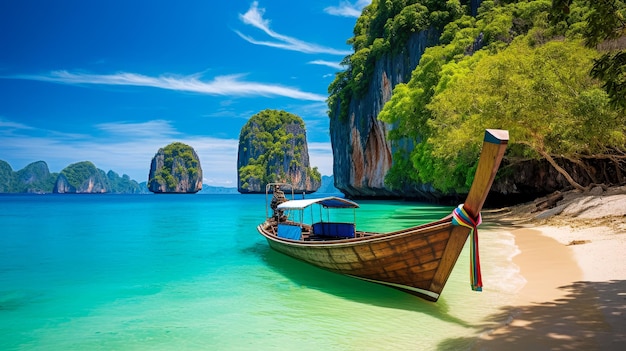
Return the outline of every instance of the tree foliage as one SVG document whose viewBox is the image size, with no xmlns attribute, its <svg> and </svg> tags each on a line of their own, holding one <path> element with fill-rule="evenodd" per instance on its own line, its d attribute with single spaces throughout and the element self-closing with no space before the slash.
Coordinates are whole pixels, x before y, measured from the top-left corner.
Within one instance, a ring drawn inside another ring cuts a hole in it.
<svg viewBox="0 0 626 351">
<path fill-rule="evenodd" d="M 292 173 L 305 166 L 302 162 L 305 156 L 306 139 L 304 121 L 297 115 L 280 110 L 271 110 L 267 109 L 252 116 L 242 128 L 240 134 L 240 148 L 245 147 L 250 148 L 242 151 L 250 156 L 239 169 L 239 181 L 243 189 L 249 189 L 253 183 L 265 184 L 285 180 L 288 173 Z M 306 171 L 311 179 L 321 180 L 321 176 L 316 168 L 311 169 L 308 165 Z"/>
<path fill-rule="evenodd" d="M 626 53 L 624 49 L 626 45 L 626 2 L 622 0 L 584 0 L 577 2 L 570 0 L 553 0 L 553 7 L 552 18 L 555 23 L 571 20 L 570 9 L 580 3 L 588 9 L 585 19 L 586 23 L 583 32 L 588 47 L 597 47 L 603 52 L 602 56 L 596 59 L 590 72 L 591 76 L 602 81 L 603 87 L 609 95 L 613 106 L 626 110 Z"/>
<path fill-rule="evenodd" d="M 4 193 L 13 192 L 15 179 L 15 175 L 10 165 L 6 161 L 0 160 L 0 193 Z"/>
<path fill-rule="evenodd" d="M 609 97 L 587 73 L 591 67 L 595 51 L 584 48 L 581 42 L 575 41 L 565 42 L 553 41 L 534 49 L 523 40 L 518 40 L 498 54 L 485 57 L 476 64 L 471 73 L 459 79 L 435 97 L 428 106 L 435 117 L 428 123 L 433 132 L 428 141 L 433 144 L 432 157 L 445 160 L 443 166 L 450 173 L 468 168 L 472 165 L 478 152 L 482 131 L 486 128 L 501 128 L 510 130 L 512 149 L 508 157 L 524 157 L 545 158 L 556 167 L 551 155 L 561 155 L 575 160 L 585 156 L 604 153 L 615 147 L 625 149 L 626 118 L 609 107 Z M 471 174 L 465 174 L 464 179 L 470 180 Z M 439 179 L 435 176 L 430 179 L 436 183 Z"/>
<path fill-rule="evenodd" d="M 116 193 L 124 193 L 126 194 L 141 193 L 141 189 L 138 183 L 130 178 L 128 175 L 124 174 L 120 177 L 119 174 L 111 170 L 109 170 L 106 174 L 108 180 L 110 185 L 111 192 Z"/>
<path fill-rule="evenodd" d="M 464 11 L 459 0 L 373 0 L 371 4 L 366 7 L 357 21 L 353 31 L 354 35 L 347 43 L 353 46 L 354 53 L 344 58 L 342 63 L 348 69 L 337 74 L 334 81 L 330 85 L 328 102 L 330 113 L 339 109 L 339 118 L 346 119 L 351 98 L 359 97 L 366 93 L 372 75 L 376 60 L 388 53 L 394 54 L 403 49 L 409 37 L 414 33 L 431 28 L 441 29 L 447 23 L 461 16 Z"/>
<path fill-rule="evenodd" d="M 84 182 L 92 176 L 99 176 L 98 170 L 92 162 L 88 161 L 82 161 L 70 165 L 65 168 L 60 172 L 67 180 L 70 185 L 75 188 L 79 188 Z"/>
<path fill-rule="evenodd" d="M 200 171 L 200 163 L 196 156 L 194 156 L 194 151 L 192 147 L 186 144 L 179 142 L 174 142 L 158 151 L 163 153 L 164 159 L 163 167 L 157 170 L 157 171 L 149 181 L 149 183 L 155 182 L 159 184 L 165 184 L 167 191 L 175 191 L 178 184 L 175 174 L 181 175 L 186 171 L 191 179 L 192 179 L 198 175 Z M 183 163 L 175 165 L 176 160 Z"/>
<path fill-rule="evenodd" d="M 380 119 L 394 126 L 388 136 L 392 143 L 412 142 L 417 146 L 409 153 L 399 147 L 385 182 L 392 187 L 401 187 L 407 182 L 428 183 L 443 191 L 466 191 L 472 180 L 480 147 L 482 132 L 486 127 L 510 129 L 511 139 L 507 155 L 510 159 L 523 158 L 545 158 L 563 172 L 553 160 L 554 156 L 564 157 L 578 163 L 582 158 L 611 155 L 626 152 L 626 117 L 611 104 L 612 96 L 604 91 L 601 82 L 588 75 L 601 55 L 597 50 L 584 47 L 583 39 L 589 35 L 589 1 L 574 1 L 568 9 L 568 16 L 558 19 L 552 17 L 554 3 L 549 0 L 503 2 L 483 1 L 476 18 L 462 16 L 444 27 L 439 46 L 427 48 L 409 82 L 395 86 L 391 99 L 379 114 Z"/>
</svg>

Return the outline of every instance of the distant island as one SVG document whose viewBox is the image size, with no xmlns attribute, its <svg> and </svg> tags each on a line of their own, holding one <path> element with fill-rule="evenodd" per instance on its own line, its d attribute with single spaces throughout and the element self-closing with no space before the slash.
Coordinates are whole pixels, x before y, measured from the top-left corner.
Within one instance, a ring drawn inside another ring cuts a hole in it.
<svg viewBox="0 0 626 351">
<path fill-rule="evenodd" d="M 60 173 L 51 173 L 45 161 L 36 161 L 15 172 L 6 161 L 0 160 L 0 193 L 34 193 L 38 194 L 51 193 L 111 193 L 138 194 L 148 192 L 145 188 L 125 174 L 121 176 L 112 170 L 106 172 L 97 168 L 91 161 L 85 161 L 72 164 L 63 169 Z"/>
<path fill-rule="evenodd" d="M 159 150 L 152 159 L 150 169 L 148 180 L 148 190 L 154 193 L 195 193 L 202 190 L 202 182 L 203 176 L 202 169 L 199 158 L 195 150 L 190 146 L 180 142 L 174 142 Z"/>
<path fill-rule="evenodd" d="M 49 171 L 46 161 L 36 161 L 17 171 L 13 170 L 9 163 L 0 159 L 0 193 L 26 193 L 39 194 L 62 193 L 72 193 L 87 194 L 91 193 L 130 194 L 150 194 L 146 181 L 139 183 L 125 174 L 121 175 L 111 170 L 107 172 L 97 168 L 91 161 L 78 162 L 68 166 L 58 173 Z M 239 194 L 237 187 L 221 187 L 202 184 L 202 188 L 197 194 Z M 319 193 L 341 193 L 334 186 L 334 176 L 322 176 L 321 186 L 318 190 Z"/>
</svg>

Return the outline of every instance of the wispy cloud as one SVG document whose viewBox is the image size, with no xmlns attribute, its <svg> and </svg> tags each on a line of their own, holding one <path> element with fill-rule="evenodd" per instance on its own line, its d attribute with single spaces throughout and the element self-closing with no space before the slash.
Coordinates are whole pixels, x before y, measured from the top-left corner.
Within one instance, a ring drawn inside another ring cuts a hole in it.
<svg viewBox="0 0 626 351">
<path fill-rule="evenodd" d="M 339 16 L 344 17 L 352 17 L 357 18 L 361 15 L 363 8 L 371 3 L 371 0 L 359 0 L 354 3 L 350 1 L 340 1 L 340 4 L 337 6 L 332 6 L 325 8 L 325 12 L 331 15 Z"/>
<path fill-rule="evenodd" d="M 105 75 L 84 73 L 74 73 L 63 70 L 59 70 L 46 75 L 17 75 L 5 78 L 33 80 L 64 84 L 83 84 L 149 87 L 170 90 L 210 95 L 233 96 L 277 96 L 310 101 L 325 101 L 326 96 L 302 91 L 296 88 L 273 84 L 267 84 L 242 80 L 243 75 L 234 75 L 218 76 L 210 81 L 202 81 L 199 74 L 186 76 L 164 75 L 157 77 L 152 77 L 134 73 L 123 72 Z"/>
<path fill-rule="evenodd" d="M 14 130 L 25 129 L 33 129 L 32 127 L 25 125 L 21 123 L 11 121 L 3 119 L 4 118 L 0 117 L 0 131 Z"/>
<path fill-rule="evenodd" d="M 351 51 L 345 50 L 340 50 L 306 42 L 289 36 L 283 35 L 274 31 L 270 27 L 270 21 L 264 18 L 265 9 L 258 7 L 258 2 L 254 1 L 251 5 L 247 12 L 239 15 L 240 20 L 245 24 L 250 25 L 262 31 L 276 41 L 264 41 L 255 39 L 236 30 L 235 32 L 243 39 L 255 45 L 261 45 L 299 52 L 305 53 L 326 54 L 338 55 L 345 56 L 351 54 Z"/>
<path fill-rule="evenodd" d="M 325 66 L 333 68 L 339 70 L 344 70 L 345 68 L 340 63 L 336 62 L 327 61 L 323 60 L 313 60 L 315 61 L 310 61 L 309 64 L 312 64 Z"/>
<path fill-rule="evenodd" d="M 115 136 L 127 137 L 131 136 L 134 138 L 162 138 L 173 137 L 181 134 L 172 126 L 170 121 L 160 120 L 153 120 L 151 121 L 141 122 L 137 123 L 133 122 L 117 122 L 97 124 L 95 127 L 100 130 Z"/>
</svg>

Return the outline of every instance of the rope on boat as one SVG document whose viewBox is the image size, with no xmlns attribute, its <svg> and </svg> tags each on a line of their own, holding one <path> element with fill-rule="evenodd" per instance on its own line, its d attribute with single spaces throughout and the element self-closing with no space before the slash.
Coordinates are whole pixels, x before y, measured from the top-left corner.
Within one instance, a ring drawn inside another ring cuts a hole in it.
<svg viewBox="0 0 626 351">
<path fill-rule="evenodd" d="M 471 229 L 470 266 L 470 279 L 472 290 L 477 291 L 482 291 L 482 280 L 480 267 L 478 231 L 477 227 L 481 224 L 482 220 L 480 213 L 476 219 L 472 219 L 464 209 L 462 204 L 455 208 L 452 214 L 452 224 L 466 227 Z"/>
</svg>

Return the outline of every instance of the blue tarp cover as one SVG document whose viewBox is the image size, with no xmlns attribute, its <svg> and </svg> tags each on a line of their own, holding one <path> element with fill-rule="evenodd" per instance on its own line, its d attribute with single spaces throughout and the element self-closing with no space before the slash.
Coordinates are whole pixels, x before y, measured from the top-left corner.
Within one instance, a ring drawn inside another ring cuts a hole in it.
<svg viewBox="0 0 626 351">
<path fill-rule="evenodd" d="M 294 240 L 300 240 L 302 231 L 300 227 L 298 226 L 291 225 L 285 224 L 278 224 L 278 231 L 277 233 L 278 237 Z"/>
<path fill-rule="evenodd" d="M 322 235 L 340 237 L 351 238 L 355 238 L 355 225 L 351 223 L 322 222 L 313 224 L 313 233 L 317 235 Z"/>
</svg>

